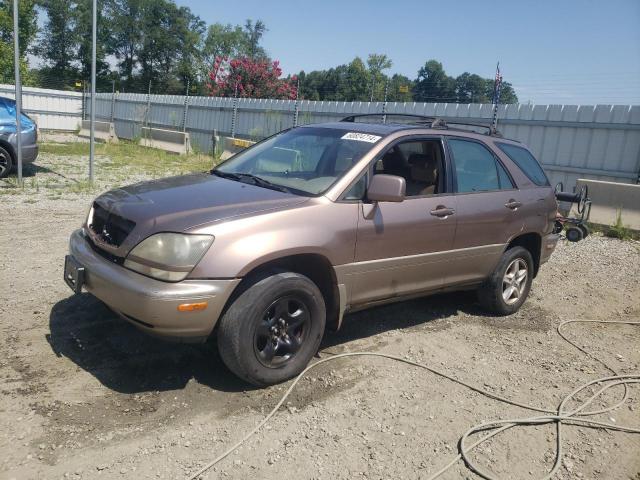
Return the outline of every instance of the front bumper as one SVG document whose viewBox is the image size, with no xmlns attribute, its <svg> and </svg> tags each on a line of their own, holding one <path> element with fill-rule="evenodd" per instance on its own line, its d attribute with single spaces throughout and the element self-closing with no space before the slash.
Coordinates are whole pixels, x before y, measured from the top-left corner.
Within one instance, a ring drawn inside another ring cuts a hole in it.
<svg viewBox="0 0 640 480">
<path fill-rule="evenodd" d="M 549 234 L 542 237 L 541 253 L 540 258 L 540 265 L 548 261 L 555 249 L 558 242 L 560 238 L 560 234 Z"/>
<path fill-rule="evenodd" d="M 180 341 L 194 341 L 205 340 L 211 333 L 227 301 L 241 279 L 211 280 L 186 280 L 175 283 L 169 283 L 153 279 L 129 270 L 104 258 L 94 250 L 80 228 L 71 235 L 69 247 L 70 255 L 85 269 L 83 288 L 102 301 L 122 317 L 147 333 Z M 196 302 L 208 302 L 205 310 L 178 312 L 178 305 Z"/>
</svg>

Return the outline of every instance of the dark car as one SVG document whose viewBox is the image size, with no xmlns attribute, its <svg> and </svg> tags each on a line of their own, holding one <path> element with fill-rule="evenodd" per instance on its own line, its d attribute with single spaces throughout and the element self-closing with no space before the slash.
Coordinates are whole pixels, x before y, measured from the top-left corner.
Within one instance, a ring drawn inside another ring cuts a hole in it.
<svg viewBox="0 0 640 480">
<path fill-rule="evenodd" d="M 222 358 L 233 372 L 258 386 L 282 381 L 299 374 L 316 352 L 326 327 L 338 329 L 346 312 L 446 290 L 477 289 L 482 306 L 495 314 L 508 315 L 518 310 L 527 297 L 534 277 L 553 252 L 559 236 L 553 233 L 557 207 L 554 192 L 538 162 L 523 144 L 491 134 L 476 133 L 438 120 L 419 117 L 410 123 L 375 123 L 366 116 L 364 124 L 351 117 L 339 122 L 304 126 L 284 131 L 240 152 L 210 172 L 163 179 L 112 190 L 95 199 L 84 226 L 72 234 L 63 276 L 75 292 L 86 289 L 131 323 L 148 333 L 185 341 L 202 341 L 215 334 Z"/>
<path fill-rule="evenodd" d="M 0 178 L 7 177 L 16 166 L 17 162 L 16 113 L 16 104 L 14 100 L 4 97 L 0 97 Z M 38 154 L 37 137 L 37 125 L 29 116 L 23 113 L 21 116 L 22 140 L 22 160 L 25 164 L 30 163 L 36 160 Z"/>
</svg>

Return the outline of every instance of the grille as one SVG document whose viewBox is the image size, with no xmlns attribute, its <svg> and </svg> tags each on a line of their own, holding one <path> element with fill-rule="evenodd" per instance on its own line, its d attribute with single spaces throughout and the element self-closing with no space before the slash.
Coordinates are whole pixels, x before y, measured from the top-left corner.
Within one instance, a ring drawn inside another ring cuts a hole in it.
<svg viewBox="0 0 640 480">
<path fill-rule="evenodd" d="M 89 227 L 100 239 L 106 243 L 117 247 L 121 245 L 135 226 L 135 222 L 126 219 L 116 214 L 110 213 L 96 202 L 93 203 L 93 214 L 92 221 Z"/>
</svg>

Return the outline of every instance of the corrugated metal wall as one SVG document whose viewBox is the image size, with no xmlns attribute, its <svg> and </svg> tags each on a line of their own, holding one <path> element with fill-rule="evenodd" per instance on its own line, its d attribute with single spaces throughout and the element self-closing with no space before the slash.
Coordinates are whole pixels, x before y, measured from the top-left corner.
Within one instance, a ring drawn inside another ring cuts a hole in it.
<svg viewBox="0 0 640 480">
<path fill-rule="evenodd" d="M 563 181 L 567 187 L 573 186 L 578 177 L 629 183 L 636 183 L 640 170 L 640 106 L 610 105 L 587 106 L 565 105 L 504 105 L 499 108 L 499 128 L 506 137 L 522 141 L 529 146 L 543 165 L 553 183 Z M 114 121 L 117 135 L 122 138 L 136 139 L 143 125 L 154 127 L 182 130 L 185 117 L 185 96 L 130 94 L 97 94 L 96 118 Z M 229 135 L 232 129 L 233 98 L 189 97 L 186 118 L 186 130 L 191 133 L 191 144 L 205 153 L 211 151 L 214 132 L 220 135 Z M 238 111 L 235 128 L 236 137 L 259 139 L 293 125 L 295 102 L 286 100 L 238 99 Z M 24 102 L 27 112 L 38 116 L 40 128 L 72 130 L 76 129 L 81 118 L 82 94 L 30 88 L 24 88 Z M 492 106 L 485 104 L 454 104 L 390 103 L 385 107 L 388 113 L 409 113 L 488 123 L 492 115 Z M 327 102 L 301 101 L 299 105 L 299 124 L 313 123 L 337 120 L 349 114 L 382 112 L 382 102 Z M 13 96 L 13 86 L 0 85 L 0 95 Z"/>
<path fill-rule="evenodd" d="M 51 130 L 59 130 L 72 131 L 77 129 L 82 115 L 82 94 L 77 92 L 71 92 L 27 87 L 23 87 L 23 108 L 26 113 L 35 119 L 40 129 Z M 15 99 L 15 87 L 11 85 L 0 84 L 0 96 Z"/>
</svg>

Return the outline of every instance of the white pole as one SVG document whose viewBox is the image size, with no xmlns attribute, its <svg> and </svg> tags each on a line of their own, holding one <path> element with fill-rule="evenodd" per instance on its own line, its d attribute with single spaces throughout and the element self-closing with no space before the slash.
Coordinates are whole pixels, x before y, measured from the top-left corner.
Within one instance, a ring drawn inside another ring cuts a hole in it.
<svg viewBox="0 0 640 480">
<path fill-rule="evenodd" d="M 93 0 L 92 37 L 92 54 L 91 77 L 91 93 L 90 132 L 90 153 L 89 176 L 89 181 L 93 183 L 94 177 L 94 167 L 95 145 L 95 111 L 96 75 L 96 53 L 97 31 L 97 0 Z"/>
<path fill-rule="evenodd" d="M 18 0 L 14 0 L 13 5 L 14 43 L 14 58 L 15 80 L 16 121 L 17 164 L 18 182 L 21 186 L 22 182 L 22 127 L 21 123 L 22 99 L 22 94 L 20 72 L 19 30 L 18 13 Z"/>
</svg>

